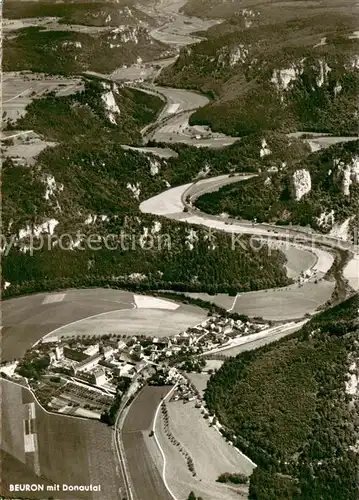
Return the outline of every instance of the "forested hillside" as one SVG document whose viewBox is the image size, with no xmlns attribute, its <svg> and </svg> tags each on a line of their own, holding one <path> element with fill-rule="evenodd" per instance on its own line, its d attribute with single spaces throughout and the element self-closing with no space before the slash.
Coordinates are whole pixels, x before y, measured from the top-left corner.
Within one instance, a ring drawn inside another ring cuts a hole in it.
<svg viewBox="0 0 359 500">
<path fill-rule="evenodd" d="M 214 293 L 218 290 L 232 293 L 287 284 L 283 254 L 275 251 L 268 259 L 266 248 L 258 253 L 248 246 L 232 248 L 231 238 L 218 232 L 208 235 L 206 231 L 177 222 L 143 215 L 139 210 L 139 203 L 173 185 L 178 185 L 202 175 L 266 168 L 266 162 L 261 162 L 259 151 L 260 139 L 256 136 L 230 148 L 215 152 L 179 145 L 175 146 L 178 157 L 161 159 L 122 148 L 121 143 L 140 141 L 140 129 L 155 118 L 163 103 L 158 97 L 107 82 L 86 79 L 84 92 L 61 98 L 51 94 L 30 104 L 24 117 L 8 126 L 15 129 L 29 129 L 58 144 L 41 152 L 33 166 L 18 166 L 9 159 L 4 160 L 2 182 L 3 201 L 2 212 L 3 232 L 9 243 L 3 262 L 3 277 L 11 286 L 8 293 L 37 290 L 42 287 L 78 286 L 96 282 L 138 284 L 145 287 L 201 290 Z M 279 164 L 285 156 L 303 158 L 308 150 L 299 140 L 291 144 L 284 138 L 275 135 L 269 139 L 273 142 L 273 160 Z M 92 235 L 97 238 L 95 244 L 87 239 Z"/>
<path fill-rule="evenodd" d="M 132 216 L 96 217 L 75 229 L 75 225 L 61 232 L 62 224 L 50 235 L 47 226 L 43 226 L 44 232 L 41 236 L 35 227 L 35 235 L 29 227 L 27 232 L 23 230 L 20 238 L 12 240 L 2 264 L 3 279 L 12 284 L 10 293 L 34 291 L 46 287 L 49 282 L 55 288 L 61 287 L 64 282 L 68 286 L 85 286 L 90 282 L 115 285 L 119 282 L 125 284 L 136 284 L 152 289 L 197 290 L 209 293 L 247 291 L 289 284 L 284 267 L 285 259 L 280 251 L 271 252 L 269 257 L 265 246 L 259 251 L 252 248 L 247 237 L 243 238 L 241 245 L 232 245 L 231 236 L 216 231 L 208 235 L 207 231 L 196 227 L 138 213 Z"/>
<path fill-rule="evenodd" d="M 263 25 L 270 24 L 275 24 L 279 19 L 286 21 L 299 18 L 306 20 L 319 15 L 335 15 L 338 17 L 346 16 L 347 17 L 356 13 L 356 2 L 352 0 L 339 0 L 334 3 L 330 0 L 311 0 L 310 4 L 302 0 L 295 0 L 291 2 L 283 2 L 279 0 L 261 0 L 261 2 L 254 0 L 188 0 L 180 10 L 187 14 L 204 17 L 224 19 L 228 20 L 231 25 L 239 24 L 244 27 L 260 23 Z"/>
<path fill-rule="evenodd" d="M 135 64 L 140 53 L 142 61 L 151 60 L 157 57 L 169 54 L 167 46 L 150 38 L 148 30 L 143 27 L 124 26 L 107 31 L 95 33 L 89 33 L 67 30 L 48 31 L 38 27 L 29 27 L 20 29 L 4 39 L 3 46 L 4 51 L 3 66 L 3 71 L 20 71 L 29 70 L 35 72 L 43 72 L 49 74 L 74 74 L 86 71 L 92 71 L 106 74 L 125 64 Z"/>
<path fill-rule="evenodd" d="M 198 89 L 215 98 L 212 102 L 192 115 L 190 123 L 210 125 L 214 131 L 221 131 L 234 136 L 243 136 L 255 131 L 268 129 L 286 132 L 299 131 L 318 131 L 341 135 L 354 135 L 358 131 L 357 108 L 359 85 L 358 61 L 359 43 L 355 33 L 359 20 L 359 11 L 352 1 L 332 8 L 327 2 L 318 2 L 318 8 L 301 6 L 301 2 L 288 3 L 289 15 L 285 16 L 286 6 L 281 2 L 264 2 L 256 6 L 251 2 L 227 2 L 221 3 L 192 1 L 185 6 L 186 11 L 203 10 L 202 15 L 209 15 L 212 10 L 225 13 L 229 9 L 227 21 L 207 31 L 207 40 L 182 50 L 179 58 L 173 65 L 162 72 L 159 79 L 161 84 Z"/>
<path fill-rule="evenodd" d="M 354 500 L 358 498 L 359 490 L 358 482 L 359 462 L 356 451 L 359 437 L 359 427 L 357 383 L 359 353 L 358 346 L 358 316 L 359 296 L 356 295 L 345 302 L 316 316 L 291 338 L 240 355 L 226 362 L 211 378 L 205 394 L 206 404 L 224 426 L 223 433 L 254 460 L 258 466 L 251 478 L 249 499 L 254 500 L 311 500 L 315 499 L 336 500 Z"/>
<path fill-rule="evenodd" d="M 189 182 L 199 177 L 238 172 L 257 172 L 284 165 L 295 164 L 309 154 L 310 148 L 300 140 L 287 137 L 277 133 L 253 134 L 227 148 L 214 150 L 177 144 L 170 145 L 178 156 L 166 159 L 122 149 L 121 144 L 141 144 L 141 128 L 155 119 L 164 104 L 159 97 L 130 88 L 95 79 L 85 79 L 85 90 L 69 96 L 58 96 L 51 94 L 43 98 L 34 100 L 26 109 L 26 114 L 15 123 L 8 121 L 8 129 L 23 130 L 32 130 L 48 141 L 54 141 L 57 145 L 43 150 L 38 157 L 35 166 L 18 166 L 8 159 L 3 164 L 3 206 L 2 219 L 5 234 L 13 234 L 32 224 L 40 225 L 48 218 L 55 218 L 63 228 L 80 227 L 89 216 L 109 216 L 137 211 L 140 202 L 166 189 Z"/>
<path fill-rule="evenodd" d="M 57 96 L 53 93 L 49 93 L 46 97 L 32 101 L 26 108 L 26 115 L 15 122 L 8 121 L 6 129 L 25 130 L 31 129 L 48 140 L 58 142 L 71 142 L 84 143 L 91 147 L 94 143 L 105 143 L 111 141 L 118 141 L 122 143 L 139 141 L 141 137 L 140 132 L 141 128 L 154 120 L 164 105 L 164 101 L 160 97 L 116 84 L 108 81 L 85 77 L 84 80 L 85 90 L 68 96 Z"/>
<path fill-rule="evenodd" d="M 92 26 L 106 26 L 137 25 L 139 20 L 148 25 L 155 25 L 155 20 L 136 8 L 131 0 L 100 1 L 96 0 L 92 0 L 84 2 L 63 1 L 58 3 L 50 0 L 29 1 L 5 0 L 3 8 L 3 18 L 10 19 L 57 17 L 61 24 L 68 24 Z"/>
<path fill-rule="evenodd" d="M 345 225 L 342 236 L 343 238 L 355 216 L 359 201 L 359 141 L 354 141 L 333 146 L 326 150 L 312 154 L 294 166 L 282 168 L 278 172 L 264 173 L 255 178 L 223 187 L 219 191 L 202 195 L 196 202 L 196 206 L 206 212 L 213 214 L 227 213 L 232 216 L 251 220 L 255 219 L 259 222 L 275 222 L 279 224 L 297 224 L 303 226 L 309 225 L 318 230 L 325 232 L 339 230 L 339 225 Z"/>
</svg>

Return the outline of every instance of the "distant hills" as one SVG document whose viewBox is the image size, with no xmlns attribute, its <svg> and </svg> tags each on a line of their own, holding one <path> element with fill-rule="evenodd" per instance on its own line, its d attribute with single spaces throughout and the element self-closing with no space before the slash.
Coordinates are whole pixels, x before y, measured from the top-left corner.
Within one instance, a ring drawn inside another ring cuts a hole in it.
<svg viewBox="0 0 359 500">
<path fill-rule="evenodd" d="M 131 0 L 102 1 L 98 0 L 76 1 L 68 1 L 54 2 L 50 0 L 28 1 L 8 0 L 4 2 L 3 11 L 3 17 L 7 19 L 41 18 L 48 17 L 52 17 L 59 18 L 59 22 L 63 24 L 74 25 L 95 26 L 99 27 L 106 26 L 116 27 L 122 25 L 135 25 L 142 24 L 150 26 L 156 25 L 156 20 L 135 7 L 135 2 Z"/>
<path fill-rule="evenodd" d="M 332 133 L 336 135 L 351 135 L 358 132 L 357 108 L 359 91 L 359 42 L 356 31 L 359 21 L 359 8 L 352 2 L 342 2 L 334 8 L 326 2 L 311 2 L 309 7 L 303 2 L 266 2 L 250 7 L 253 2 L 223 2 L 219 5 L 214 2 L 189 1 L 185 8 L 186 12 L 196 12 L 202 15 L 214 15 L 217 9 L 223 16 L 228 13 L 224 22 L 210 29 L 206 34 L 207 40 L 183 49 L 178 60 L 162 72 L 159 79 L 161 84 L 198 89 L 214 99 L 209 105 L 198 110 L 191 118 L 191 124 L 208 124 L 214 130 L 237 136 L 242 136 L 260 130 L 270 129 L 284 132 L 301 131 L 316 131 Z M 283 17 L 289 4 L 291 15 Z"/>
<path fill-rule="evenodd" d="M 131 1 L 96 1 L 52 2 L 47 0 L 27 1 L 10 0 L 5 2 L 3 10 L 4 24 L 4 48 L 3 71 L 31 70 L 37 72 L 69 74 L 90 71 L 108 74 L 124 65 L 139 64 L 144 62 L 173 54 L 170 48 L 150 36 L 150 31 L 161 24 L 161 20 L 151 16 L 139 9 Z"/>
</svg>

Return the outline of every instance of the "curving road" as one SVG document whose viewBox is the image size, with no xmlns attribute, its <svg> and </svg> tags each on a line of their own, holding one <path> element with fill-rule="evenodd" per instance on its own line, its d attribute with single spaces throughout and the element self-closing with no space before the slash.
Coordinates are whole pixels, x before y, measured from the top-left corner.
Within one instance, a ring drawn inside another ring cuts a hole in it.
<svg viewBox="0 0 359 500">
<path fill-rule="evenodd" d="M 254 241 L 270 242 L 273 246 L 279 246 L 289 259 L 300 260 L 300 254 L 309 251 L 316 255 L 316 260 L 309 265 L 311 276 L 301 284 L 297 283 L 283 288 L 238 294 L 235 299 L 224 294 L 213 296 L 202 294 L 189 294 L 192 296 L 215 302 L 223 307 L 252 316 L 261 316 L 269 320 L 286 320 L 299 319 L 308 314 L 312 314 L 331 297 L 335 284 L 334 280 L 329 281 L 324 278 L 334 262 L 334 255 L 340 250 L 347 250 L 350 254 L 350 258 L 343 271 L 344 276 L 351 288 L 355 290 L 359 288 L 358 284 L 359 268 L 359 257 L 358 246 L 340 239 L 316 233 L 312 230 L 299 227 L 293 228 L 283 227 L 267 224 L 254 224 L 248 221 L 242 221 L 234 219 L 211 216 L 193 208 L 192 202 L 201 194 L 219 189 L 222 185 L 243 180 L 248 176 L 230 177 L 226 175 L 191 183 L 170 189 L 144 202 L 139 206 L 142 212 L 166 217 L 211 229 L 221 230 L 232 234 L 232 241 L 236 242 L 236 235 L 246 234 L 251 236 L 254 245 Z M 307 264 L 308 259 L 303 257 L 303 268 L 297 267 L 297 273 L 308 270 Z M 296 252 L 291 251 L 295 248 Z"/>
<path fill-rule="evenodd" d="M 276 320 L 289 320 L 301 318 L 307 313 L 312 314 L 323 304 L 330 299 L 335 287 L 335 282 L 323 279 L 331 267 L 338 250 L 348 250 L 351 256 L 342 273 L 349 287 L 355 290 L 359 289 L 359 256 L 357 247 L 337 238 L 321 235 L 305 228 L 282 228 L 268 224 L 254 225 L 250 222 L 210 216 L 194 209 L 192 203 L 200 194 L 217 190 L 223 185 L 238 181 L 238 177 L 221 176 L 191 183 L 168 190 L 142 203 L 140 207 L 141 212 L 164 216 L 189 223 L 227 232 L 233 235 L 248 234 L 261 239 L 270 239 L 269 248 L 280 247 L 288 258 L 287 268 L 290 276 L 295 278 L 300 272 L 310 271 L 311 276 L 302 284 L 297 283 L 285 288 L 253 292 L 237 295 L 235 299 L 222 294 L 213 297 L 205 294 L 190 294 L 215 302 L 223 307 L 253 316 L 262 316 L 267 319 Z M 182 142 L 198 146 L 221 147 L 228 145 L 239 139 L 219 134 L 213 134 L 203 127 L 190 127 L 188 121 L 193 111 L 207 104 L 208 100 L 199 94 L 185 90 L 161 87 L 152 84 L 143 89 L 152 92 L 157 92 L 165 97 L 167 104 L 158 119 L 144 131 L 144 139 L 168 142 Z M 171 16 L 165 29 L 173 35 L 179 34 L 173 23 L 176 18 L 181 2 L 164 1 L 161 5 Z M 317 134 L 307 141 L 316 149 L 326 147 L 343 139 L 323 137 Z M 308 250 L 314 257 L 315 263 L 308 264 Z M 344 138 L 344 140 L 353 140 L 358 138 Z M 251 176 L 241 176 L 242 180 Z M 289 136 L 301 135 L 297 133 Z"/>
</svg>

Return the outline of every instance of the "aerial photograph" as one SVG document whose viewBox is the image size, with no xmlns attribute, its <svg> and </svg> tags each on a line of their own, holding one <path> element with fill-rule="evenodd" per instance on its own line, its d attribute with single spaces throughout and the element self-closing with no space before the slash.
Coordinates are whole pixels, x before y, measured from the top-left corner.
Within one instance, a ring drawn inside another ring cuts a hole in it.
<svg viewBox="0 0 359 500">
<path fill-rule="evenodd" d="M 0 500 L 359 500 L 359 0 L 1 0 L 1 120 L 0 219 Z"/>
</svg>

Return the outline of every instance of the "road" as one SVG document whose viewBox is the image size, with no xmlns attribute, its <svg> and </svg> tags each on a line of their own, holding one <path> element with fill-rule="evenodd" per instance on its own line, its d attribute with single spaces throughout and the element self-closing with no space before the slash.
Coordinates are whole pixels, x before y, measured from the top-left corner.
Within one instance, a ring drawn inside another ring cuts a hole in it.
<svg viewBox="0 0 359 500">
<path fill-rule="evenodd" d="M 178 499 L 170 488 L 167 482 L 166 477 L 166 457 L 164 452 L 161 446 L 155 430 L 156 428 L 156 423 L 157 419 L 161 406 L 174 392 L 178 385 L 178 381 L 170 391 L 165 397 L 158 405 L 154 418 L 153 423 L 153 435 L 158 448 L 159 448 L 162 458 L 163 462 L 162 475 L 162 479 L 165 486 L 168 492 L 173 500 L 178 500 Z"/>
<path fill-rule="evenodd" d="M 237 181 L 244 180 L 245 176 L 238 178 L 230 178 L 226 176 L 221 176 L 210 179 L 206 179 L 170 189 L 144 202 L 140 206 L 141 212 L 165 216 L 169 218 L 212 229 L 221 230 L 232 234 L 233 241 L 236 245 L 236 235 L 248 234 L 251 238 L 251 242 L 259 241 L 265 243 L 269 240 L 275 244 L 283 242 L 281 249 L 285 252 L 292 247 L 297 248 L 296 259 L 301 252 L 312 252 L 318 256 L 315 266 L 311 265 L 312 279 L 307 280 L 303 285 L 298 283 L 281 289 L 277 289 L 239 294 L 235 304 L 235 311 L 254 316 L 261 316 L 269 320 L 288 320 L 301 318 L 307 313 L 312 314 L 323 304 L 329 300 L 334 289 L 335 282 L 323 279 L 335 260 L 333 256 L 338 250 L 350 252 L 350 258 L 344 269 L 344 276 L 352 288 L 358 289 L 359 262 L 357 246 L 337 238 L 316 233 L 310 229 L 297 227 L 293 228 L 283 227 L 267 224 L 254 224 L 248 221 L 212 216 L 201 212 L 193 207 L 188 201 L 192 201 L 200 194 L 218 189 L 223 185 Z M 207 296 L 203 294 L 190 294 L 197 297 L 217 303 L 223 307 L 231 300 L 222 294 L 214 296 Z M 303 265 L 306 265 L 307 259 L 303 257 Z M 303 271 L 308 271 L 305 266 Z"/>
<path fill-rule="evenodd" d="M 281 325 L 275 326 L 254 334 L 235 338 L 225 345 L 221 347 L 203 352 L 201 355 L 205 356 L 218 354 L 230 356 L 235 355 L 243 350 L 252 350 L 257 348 L 261 345 L 272 342 L 292 333 L 294 333 L 300 329 L 309 319 L 308 319 L 297 322 L 292 321 Z"/>
<path fill-rule="evenodd" d="M 3 305 L 3 316 L 4 324 L 2 349 L 8 359 L 22 355 L 29 346 L 45 334 L 70 322 L 74 322 L 95 314 L 100 314 L 121 309 L 130 309 L 129 299 L 123 296 L 119 299 L 107 296 L 103 300 L 96 289 L 95 295 L 86 300 L 80 295 L 85 291 L 71 291 L 58 295 L 58 300 L 51 301 L 48 297 L 53 294 L 42 294 L 6 301 Z M 310 247 L 313 243 L 321 245 L 324 250 L 327 246 L 333 249 L 347 249 L 352 252 L 352 256 L 344 271 L 346 278 L 353 283 L 359 278 L 358 266 L 359 262 L 357 248 L 338 239 L 308 232 L 303 228 L 289 230 L 269 225 L 255 225 L 245 221 L 223 220 L 215 218 L 191 209 L 185 214 L 183 197 L 193 200 L 200 194 L 209 189 L 217 189 L 226 183 L 238 181 L 223 178 L 186 185 L 168 191 L 142 204 L 140 209 L 144 212 L 161 215 L 210 228 L 214 228 L 237 234 L 244 233 L 267 237 L 269 232 L 275 232 L 274 238 L 298 238 L 301 244 Z M 240 139 L 214 133 L 199 127 L 189 127 L 188 122 L 192 111 L 208 104 L 208 99 L 202 95 L 184 90 L 152 86 L 147 90 L 161 93 L 166 99 L 166 106 L 148 136 L 158 141 L 183 142 L 198 146 L 222 147 Z M 198 24 L 178 14 L 179 3 L 165 2 L 162 6 L 172 17 L 164 26 L 153 31 L 152 37 L 178 47 L 195 41 L 189 32 L 200 28 Z M 119 430 L 122 425 L 126 413 L 123 407 L 117 416 L 114 434 L 115 447 L 125 484 L 126 494 L 129 500 L 133 499 L 131 484 L 128 474 Z M 231 349 L 253 349 L 265 342 L 276 340 L 298 327 L 291 324 L 269 332 L 265 335 L 231 346 Z M 299 290 L 293 290 L 291 295 L 284 291 L 292 303 L 298 300 Z M 249 299 L 255 308 L 259 308 L 259 294 Z M 136 80 L 144 69 L 137 67 L 132 70 Z M 114 72 L 111 79 L 121 79 L 121 73 Z M 172 57 L 161 66 L 174 62 Z M 241 307 L 240 297 L 234 303 Z M 152 72 L 152 76 L 158 74 L 157 70 Z M 165 469 L 162 475 L 165 482 Z M 129 76 L 132 69 L 127 69 Z M 317 138 L 312 142 L 320 142 Z M 271 304 L 270 309 L 276 309 Z M 202 138 L 196 139 L 196 135 Z M 309 307 L 306 302 L 305 308 Z"/>
</svg>

